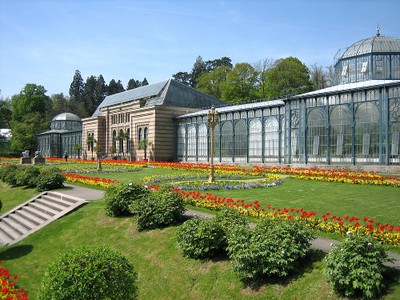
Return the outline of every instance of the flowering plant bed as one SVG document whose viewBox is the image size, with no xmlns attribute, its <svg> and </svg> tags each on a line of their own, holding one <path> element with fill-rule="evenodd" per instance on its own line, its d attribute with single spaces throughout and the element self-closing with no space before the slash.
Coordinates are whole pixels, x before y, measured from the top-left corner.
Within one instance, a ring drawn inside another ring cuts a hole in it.
<svg viewBox="0 0 400 300">
<path fill-rule="evenodd" d="M 367 217 L 361 218 L 353 216 L 346 216 L 342 217 L 333 215 L 329 212 L 319 215 L 314 211 L 307 211 L 302 208 L 275 208 L 270 205 L 262 207 L 258 200 L 248 203 L 243 200 L 237 200 L 226 197 L 219 197 L 207 192 L 204 194 L 198 191 L 188 191 L 176 189 L 174 191 L 180 194 L 184 197 L 186 203 L 197 207 L 201 207 L 213 210 L 219 210 L 226 207 L 236 210 L 244 215 L 262 219 L 265 218 L 287 220 L 287 221 L 296 220 L 303 223 L 307 226 L 325 232 L 334 233 L 344 235 L 348 232 L 353 232 L 370 236 L 379 241 L 392 246 L 400 247 L 400 226 L 396 226 L 387 224 L 383 224 Z"/>
</svg>

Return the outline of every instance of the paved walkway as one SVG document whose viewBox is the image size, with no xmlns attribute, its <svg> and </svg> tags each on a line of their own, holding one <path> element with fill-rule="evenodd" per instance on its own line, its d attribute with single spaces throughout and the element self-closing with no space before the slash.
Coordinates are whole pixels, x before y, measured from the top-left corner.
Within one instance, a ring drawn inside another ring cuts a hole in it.
<svg viewBox="0 0 400 300">
<path fill-rule="evenodd" d="M 65 188 L 57 190 L 59 192 L 74 196 L 90 201 L 98 200 L 102 199 L 104 195 L 104 191 L 73 185 L 69 184 L 65 184 Z M 324 251 L 325 252 L 329 252 L 332 244 L 340 244 L 340 242 L 336 240 L 323 238 L 317 238 L 312 241 L 312 248 Z M 215 215 L 207 213 L 191 210 L 187 210 L 184 214 L 188 217 L 192 217 L 196 216 L 202 218 L 210 218 Z M 394 253 L 389 253 L 389 256 L 395 260 L 390 263 L 386 263 L 387 266 L 395 268 L 400 270 L 400 254 Z"/>
</svg>

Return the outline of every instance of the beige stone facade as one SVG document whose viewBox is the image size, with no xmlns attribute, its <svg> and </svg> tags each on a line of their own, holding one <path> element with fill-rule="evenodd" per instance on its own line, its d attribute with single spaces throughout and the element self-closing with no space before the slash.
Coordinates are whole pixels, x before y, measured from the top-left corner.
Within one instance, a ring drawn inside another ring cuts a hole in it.
<svg viewBox="0 0 400 300">
<path fill-rule="evenodd" d="M 96 153 L 97 147 L 101 147 L 100 156 L 112 159 L 125 159 L 131 161 L 136 161 L 145 159 L 159 161 L 174 161 L 176 142 L 174 128 L 174 119 L 178 116 L 201 110 L 200 104 L 209 107 L 213 104 L 222 104 L 219 100 L 176 82 L 173 79 L 150 86 L 143 87 L 107 97 L 93 116 L 89 118 L 83 119 L 82 138 L 82 144 L 84 152 L 86 151 L 87 159 L 97 159 Z"/>
</svg>

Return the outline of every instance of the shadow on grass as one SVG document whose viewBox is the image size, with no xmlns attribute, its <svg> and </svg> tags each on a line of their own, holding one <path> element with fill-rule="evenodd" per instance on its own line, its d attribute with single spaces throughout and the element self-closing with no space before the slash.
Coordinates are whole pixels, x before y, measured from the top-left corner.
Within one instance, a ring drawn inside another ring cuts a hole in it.
<svg viewBox="0 0 400 300">
<path fill-rule="evenodd" d="M 322 260 L 326 254 L 326 253 L 321 250 L 312 249 L 308 255 L 304 259 L 298 263 L 297 267 L 290 275 L 283 277 L 271 276 L 253 277 L 249 277 L 242 279 L 245 288 L 249 288 L 255 291 L 259 290 L 264 286 L 273 284 L 277 284 L 282 286 L 286 286 L 293 281 L 295 281 L 306 273 L 312 272 L 313 268 L 313 263 L 317 262 Z"/>
<path fill-rule="evenodd" d="M 27 255 L 31 253 L 33 249 L 33 246 L 31 245 L 19 245 L 21 246 L 16 246 L 8 248 L 1 252 L 0 253 L 0 260 L 4 260 L 3 261 L 16 259 Z"/>
<path fill-rule="evenodd" d="M 400 270 L 397 269 L 393 267 L 386 267 L 386 269 L 383 275 L 384 277 L 384 284 L 386 288 L 384 292 L 383 292 L 381 296 L 384 296 L 392 293 L 394 288 L 394 286 L 399 285 L 400 279 Z"/>
</svg>

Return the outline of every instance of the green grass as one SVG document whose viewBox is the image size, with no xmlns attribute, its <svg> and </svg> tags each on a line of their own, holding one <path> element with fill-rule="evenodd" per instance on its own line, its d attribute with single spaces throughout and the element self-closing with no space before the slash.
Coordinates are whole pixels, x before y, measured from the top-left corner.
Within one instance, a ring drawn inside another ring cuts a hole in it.
<svg viewBox="0 0 400 300">
<path fill-rule="evenodd" d="M 76 211 L 62 218 L 14 245 L 0 248 L 0 258 L 11 273 L 20 276 L 18 283 L 29 291 L 29 299 L 37 299 L 41 279 L 47 265 L 63 252 L 71 248 L 83 245 L 106 245 L 123 253 L 134 265 L 139 274 L 138 283 L 140 299 L 340 299 L 334 294 L 324 278 L 322 272 L 324 266 L 321 254 L 313 256 L 310 264 L 305 266 L 300 273 L 283 280 L 271 279 L 261 282 L 243 284 L 233 271 L 230 261 L 224 257 L 218 260 L 205 262 L 184 258 L 180 251 L 176 249 L 176 227 L 144 232 L 137 231 L 132 219 L 128 218 L 112 218 L 105 216 L 104 204 L 102 200 L 89 203 Z M 264 204 L 270 204 L 275 207 L 291 207 L 312 210 L 322 213 L 329 211 L 340 216 L 351 215 L 372 217 L 394 225 L 398 225 L 400 189 L 374 186 L 364 186 L 285 179 L 282 186 L 272 188 L 238 191 L 213 191 L 214 194 L 248 201 L 257 200 Z M 34 190 L 19 188 L 11 188 L 0 182 L 1 196 L 3 206 L 2 213 L 38 194 Z M 176 171 L 145 168 L 138 172 L 88 174 L 84 175 L 117 179 L 124 182 L 139 182 L 143 176 L 180 173 Z M 400 272 L 393 272 L 391 288 L 384 299 L 400 299 Z"/>
</svg>

